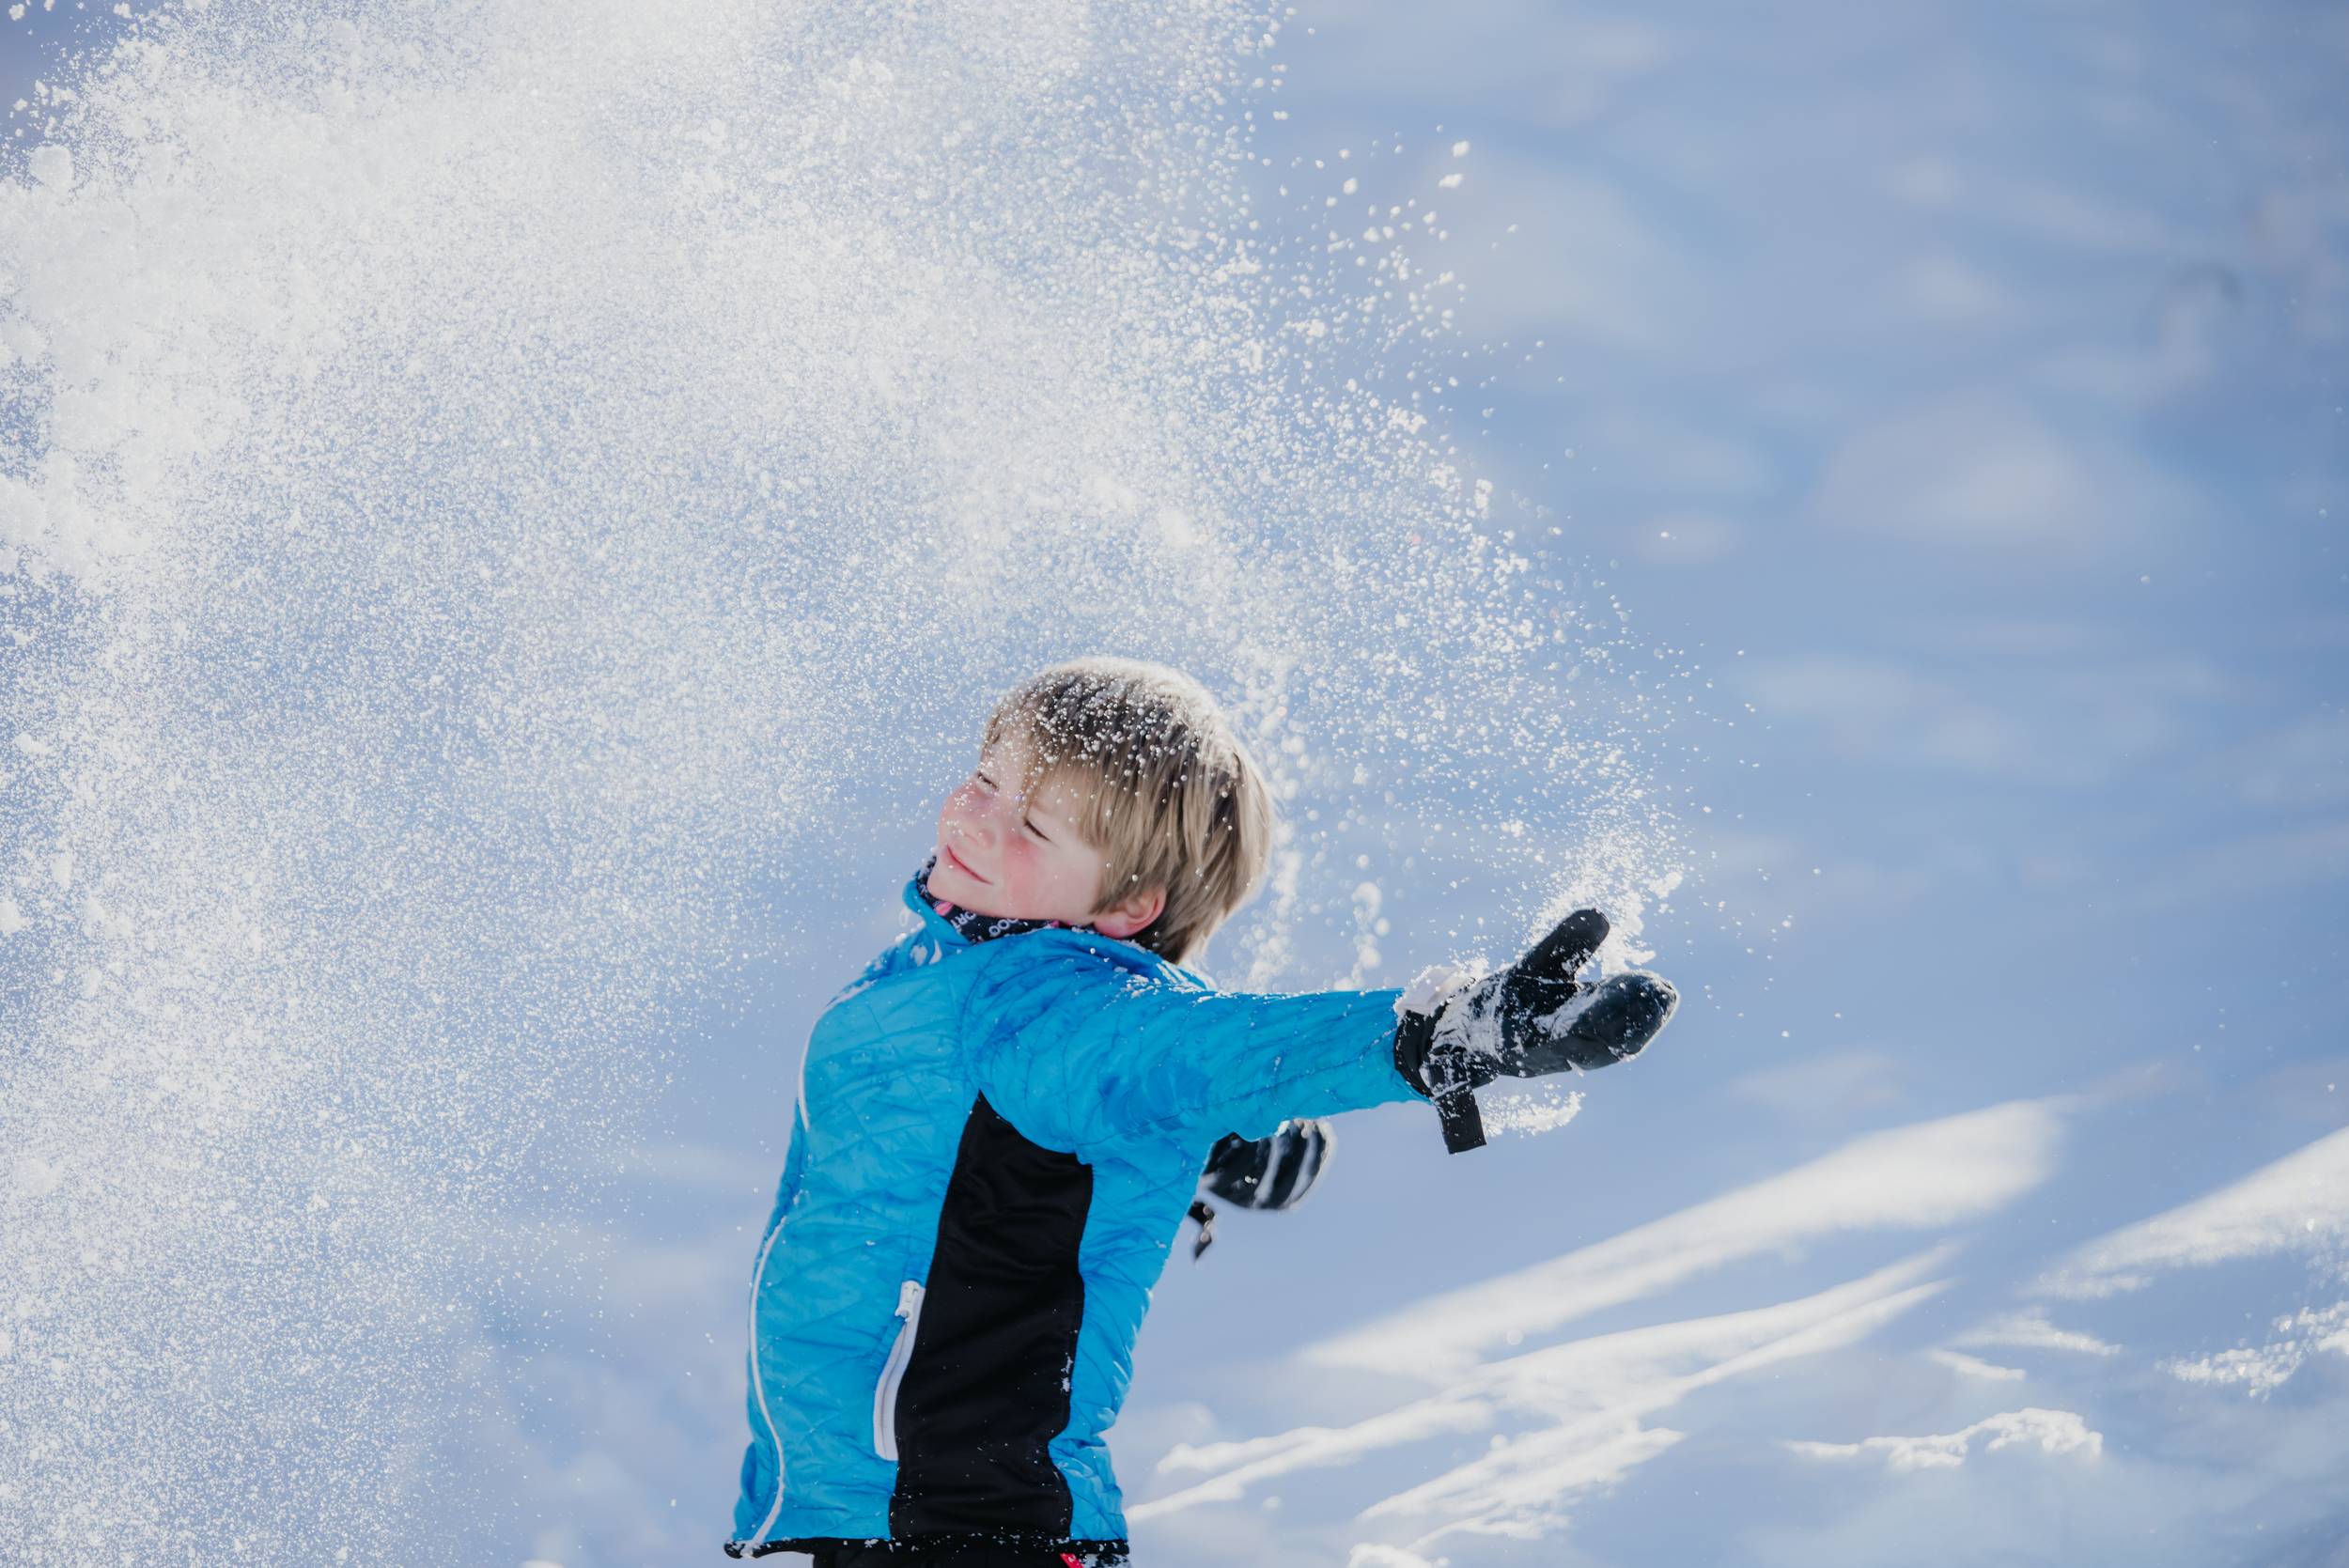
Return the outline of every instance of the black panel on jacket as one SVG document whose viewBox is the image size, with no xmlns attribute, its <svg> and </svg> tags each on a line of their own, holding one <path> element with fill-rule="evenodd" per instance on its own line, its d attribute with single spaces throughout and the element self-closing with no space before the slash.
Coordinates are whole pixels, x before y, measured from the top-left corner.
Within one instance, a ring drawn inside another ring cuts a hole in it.
<svg viewBox="0 0 2349 1568">
<path fill-rule="evenodd" d="M 895 1413 L 899 1470 L 890 1511 L 891 1535 L 900 1540 L 930 1532 L 1008 1531 L 1067 1535 L 1074 1505 L 1048 1446 L 1068 1424 L 1074 1358 L 1084 1302 L 1078 1255 L 1093 1192 L 1093 1169 L 1073 1156 L 1045 1149 L 1024 1138 L 980 1095 L 967 1122 L 941 1214 L 939 1234 L 912 1350 L 898 1389 Z"/>
</svg>

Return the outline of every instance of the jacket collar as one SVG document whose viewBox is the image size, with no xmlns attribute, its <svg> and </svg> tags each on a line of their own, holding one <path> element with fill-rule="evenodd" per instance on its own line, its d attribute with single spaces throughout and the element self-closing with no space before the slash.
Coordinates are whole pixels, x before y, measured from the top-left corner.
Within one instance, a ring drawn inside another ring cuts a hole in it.
<svg viewBox="0 0 2349 1568">
<path fill-rule="evenodd" d="M 1089 926 L 1070 926 L 1059 922 L 988 916 L 938 900 L 926 891 L 926 881 L 937 862 L 932 855 L 907 884 L 904 902 L 921 917 L 925 927 L 939 940 L 965 946 L 1010 936 L 1047 930 L 1060 930 L 1092 939 L 1104 939 Z"/>
<path fill-rule="evenodd" d="M 965 939 L 929 903 L 921 892 L 921 881 L 918 876 L 908 880 L 903 889 L 903 903 L 916 914 L 926 936 L 941 944 L 959 946 L 968 944 Z"/>
<path fill-rule="evenodd" d="M 1072 927 L 1054 923 L 1018 922 L 1019 931 L 1048 932 L 1074 939 L 1086 949 L 1116 958 L 1135 969 L 1170 970 L 1205 988 L 1212 988 L 1212 982 L 1200 972 L 1184 968 L 1135 942 L 1105 936 L 1089 926 Z M 931 862 L 927 862 L 903 886 L 903 903 L 918 916 L 924 936 L 938 944 L 941 951 L 978 944 L 938 910 L 926 894 L 923 887 Z M 1012 930 L 995 935 L 1013 935 Z"/>
</svg>

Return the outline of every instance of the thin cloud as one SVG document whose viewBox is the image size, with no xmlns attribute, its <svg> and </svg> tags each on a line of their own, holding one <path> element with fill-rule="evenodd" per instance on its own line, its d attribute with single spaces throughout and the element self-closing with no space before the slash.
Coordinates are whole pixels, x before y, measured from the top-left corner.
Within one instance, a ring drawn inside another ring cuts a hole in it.
<svg viewBox="0 0 2349 1568">
<path fill-rule="evenodd" d="M 1902 1065 L 1896 1058 L 1883 1051 L 1859 1049 L 1786 1062 L 1735 1079 L 1725 1087 L 1732 1095 L 1767 1109 L 1794 1121 L 1848 1126 L 1850 1122 L 1900 1105 L 1907 1096 L 1902 1085 Z"/>
<path fill-rule="evenodd" d="M 2186 483 L 2155 469 L 2146 456 L 2105 435 L 2061 429 L 2015 399 L 1969 394 L 1894 413 L 1864 427 L 1831 456 L 1807 507 L 1813 521 L 1833 530 L 2005 551 L 2028 545 L 2038 562 L 2097 560 L 2101 551 L 2170 530 L 2196 509 Z"/>
<path fill-rule="evenodd" d="M 1671 1429 L 1640 1427 L 1638 1416 L 1667 1408 L 1698 1390 L 1784 1361 L 1853 1344 L 1944 1288 L 1946 1281 L 1892 1288 L 1946 1262 L 1952 1249 L 1939 1247 L 1859 1281 L 1802 1300 L 1715 1320 L 1699 1320 L 1697 1327 L 1788 1328 L 1776 1337 L 1688 1375 L 1663 1382 L 1595 1415 L 1495 1448 L 1485 1456 L 1370 1507 L 1362 1516 L 1445 1514 L 1448 1520 L 1412 1544 L 1421 1547 L 1455 1533 L 1531 1538 L 1566 1523 L 1563 1505 L 1577 1496 L 1611 1486 L 1640 1464 L 1676 1444 L 1684 1435 Z"/>
<path fill-rule="evenodd" d="M 2311 717 L 2240 749 L 2228 762 L 2221 777 L 2233 781 L 2246 802 L 2263 808 L 2288 810 L 2320 807 L 2349 799 L 2349 715 L 2328 714 Z"/>
<path fill-rule="evenodd" d="M 2322 1309 L 2303 1310 L 2273 1320 L 2273 1337 L 2260 1346 L 2240 1346 L 2206 1356 L 2174 1358 L 2161 1363 L 2161 1369 L 2186 1383 L 2239 1388 L 2254 1398 L 2264 1398 L 2290 1379 L 2314 1355 L 2329 1352 L 2349 1356 L 2349 1301 Z"/>
<path fill-rule="evenodd" d="M 1438 1296 L 1309 1347 L 1302 1356 L 1311 1364 L 1421 1375 L 1437 1382 L 1458 1377 L 1486 1350 L 1517 1343 L 1606 1308 L 1652 1295 L 1740 1259 L 1795 1249 L 1804 1242 L 1866 1229 L 1937 1229 L 1989 1214 L 2041 1184 L 2051 1172 L 2061 1129 L 2057 1101 L 2017 1101 L 1863 1137 L 1822 1158 L 1544 1264 Z"/>
<path fill-rule="evenodd" d="M 1782 1444 L 1788 1451 L 1812 1458 L 1828 1460 L 1881 1456 L 1886 1469 L 1896 1472 L 1955 1467 L 1966 1462 L 1977 1438 L 1985 1438 L 1983 1452 L 2030 1444 L 2049 1455 L 2079 1453 L 2092 1459 L 2102 1453 L 2103 1438 L 2077 1414 L 2067 1411 L 2030 1407 L 1990 1416 L 1954 1433 L 1919 1436 L 1878 1436 L 1847 1444 L 1789 1439 Z"/>
<path fill-rule="evenodd" d="M 1647 1327 L 1561 1344 L 1476 1367 L 1440 1391 L 1345 1427 L 1305 1426 L 1262 1439 L 1175 1448 L 1159 1464 L 1160 1472 L 1210 1471 L 1206 1481 L 1128 1510 L 1136 1522 L 1206 1503 L 1237 1501 L 1258 1483 L 1300 1470 L 1353 1465 L 1371 1455 L 1442 1436 L 1491 1431 L 1503 1418 L 1545 1420 L 1548 1425 L 1367 1508 L 1362 1517 L 1439 1514 L 1448 1516 L 1414 1548 L 1453 1531 L 1536 1536 L 1564 1523 L 1563 1505 L 1578 1494 L 1607 1485 L 1679 1440 L 1680 1433 L 1642 1426 L 1641 1418 L 1667 1409 L 1693 1391 L 1781 1361 L 1854 1343 L 1945 1287 L 1921 1278 L 1945 1265 L 1954 1249 L 1945 1244 L 1813 1296 L 1752 1311 Z"/>
<path fill-rule="evenodd" d="M 1937 1348 L 1925 1352 L 1928 1358 L 1968 1376 L 1995 1381 L 2023 1380 L 2028 1374 L 2023 1370 L 1996 1364 L 1951 1349 Z"/>
<path fill-rule="evenodd" d="M 2175 858 L 2148 887 L 2142 896 L 2143 907 L 2152 909 L 2215 901 L 2257 901 L 2295 889 L 2336 885 L 2349 880 L 2349 820 L 2333 820 L 2207 844 Z"/>
<path fill-rule="evenodd" d="M 1984 700 L 1969 690 L 1881 660 L 1815 657 L 1763 663 L 1748 678 L 1772 718 L 1802 719 L 1820 725 L 1830 744 L 1848 755 L 1887 757 L 1945 773 L 1952 770 L 2074 787 L 2096 784 L 2154 756 L 2189 746 L 2197 720 L 2232 695 L 2217 673 L 2198 660 L 2163 658 L 2052 673 L 2030 671 L 2038 704 L 2029 710 Z"/>
<path fill-rule="evenodd" d="M 1402 1548 L 1376 1544 L 1359 1544 L 1352 1548 L 1346 1560 L 1346 1568 L 1440 1568 L 1436 1561 Z"/>
<path fill-rule="evenodd" d="M 1971 1347 L 2006 1346 L 2037 1349 L 2052 1349 L 2101 1357 L 2118 1354 L 2120 1348 L 2089 1333 L 2060 1328 L 2051 1323 L 2043 1310 L 2007 1313 L 1962 1335 L 1953 1343 Z"/>
<path fill-rule="evenodd" d="M 2040 1279 L 2039 1291 L 2061 1297 L 2092 1300 L 2140 1288 L 2163 1271 L 2276 1253 L 2338 1254 L 2349 1246 L 2349 1129 L 2342 1128 L 2209 1195 L 2081 1245 Z"/>
</svg>

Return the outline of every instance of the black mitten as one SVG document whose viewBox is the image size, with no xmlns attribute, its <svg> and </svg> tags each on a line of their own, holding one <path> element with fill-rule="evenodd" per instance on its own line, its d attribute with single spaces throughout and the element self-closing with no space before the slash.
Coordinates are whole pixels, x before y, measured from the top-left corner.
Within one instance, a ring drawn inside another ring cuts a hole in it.
<svg viewBox="0 0 2349 1568">
<path fill-rule="evenodd" d="M 1299 1202 L 1315 1182 L 1334 1139 L 1329 1124 L 1316 1118 L 1285 1122 L 1269 1137 L 1252 1141 L 1229 1134 L 1218 1142 L 1208 1157 L 1201 1183 L 1209 1195 L 1241 1207 L 1264 1210 L 1285 1209 Z"/>
<path fill-rule="evenodd" d="M 1285 1122 L 1269 1137 L 1251 1141 L 1234 1134 L 1224 1136 L 1211 1150 L 1200 1182 L 1202 1191 L 1242 1207 L 1274 1211 L 1294 1206 L 1313 1186 L 1334 1142 L 1334 1133 L 1328 1122 L 1317 1118 Z M 1198 1228 L 1191 1254 L 1195 1262 L 1213 1244 L 1215 1211 L 1203 1198 L 1195 1198 L 1189 1212 Z"/>
<path fill-rule="evenodd" d="M 1485 1141 L 1472 1091 L 1500 1076 L 1536 1077 L 1571 1069 L 1589 1070 L 1636 1056 L 1670 1018 L 1678 1000 L 1672 986 L 1656 974 L 1635 970 L 1589 986 L 1576 978 L 1609 934 L 1609 922 L 1595 908 L 1571 913 L 1515 965 L 1482 977 L 1465 973 L 1425 977 L 1398 1005 L 1395 1058 L 1398 1067 L 1439 1109 L 1447 1147 L 1456 1154 Z"/>
</svg>

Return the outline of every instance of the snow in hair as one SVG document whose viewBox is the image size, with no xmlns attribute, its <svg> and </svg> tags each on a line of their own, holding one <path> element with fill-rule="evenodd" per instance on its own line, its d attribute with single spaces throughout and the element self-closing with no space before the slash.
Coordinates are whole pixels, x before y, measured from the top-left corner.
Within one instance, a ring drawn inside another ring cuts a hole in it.
<svg viewBox="0 0 2349 1568">
<path fill-rule="evenodd" d="M 1032 759 L 1022 786 L 1033 791 L 1049 778 L 1067 785 L 1081 800 L 1075 827 L 1106 861 L 1097 908 L 1142 888 L 1164 887 L 1167 902 L 1159 918 L 1131 939 L 1179 963 L 1188 960 L 1252 892 L 1266 868 L 1274 828 L 1271 791 L 1212 696 L 1196 680 L 1168 666 L 1132 660 L 1093 656 L 1054 666 L 1029 678 L 999 701 L 983 732 L 986 745 L 1012 737 L 1026 741 Z"/>
</svg>

